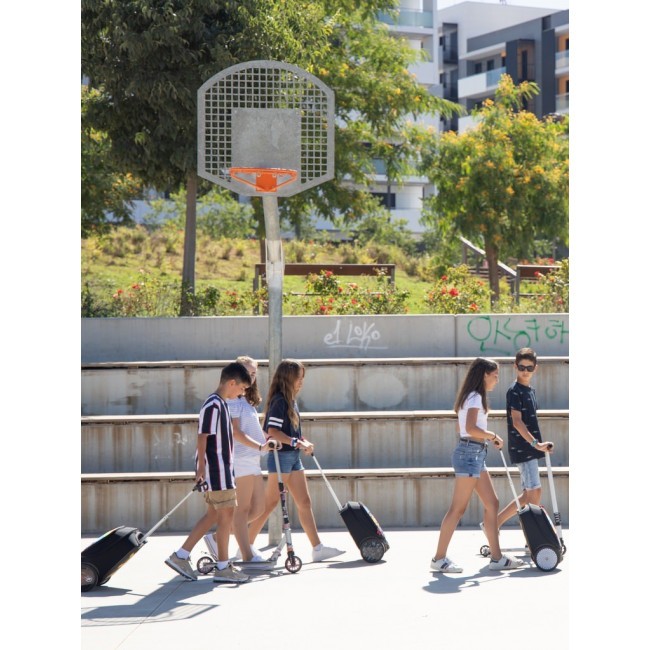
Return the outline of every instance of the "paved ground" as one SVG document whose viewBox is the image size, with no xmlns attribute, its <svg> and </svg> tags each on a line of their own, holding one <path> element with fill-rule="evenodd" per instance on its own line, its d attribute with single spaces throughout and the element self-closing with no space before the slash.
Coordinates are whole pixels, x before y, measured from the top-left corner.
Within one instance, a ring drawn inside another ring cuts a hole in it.
<svg viewBox="0 0 650 650">
<path fill-rule="evenodd" d="M 241 585 L 215 584 L 210 576 L 201 576 L 196 583 L 183 579 L 166 566 L 163 560 L 180 545 L 185 536 L 164 534 L 152 536 L 144 547 L 104 585 L 81 595 L 81 650 L 168 650 L 199 646 L 235 649 L 277 648 L 285 644 L 316 650 L 335 648 L 460 648 L 487 648 L 563 649 L 569 647 L 569 578 L 571 571 L 571 548 L 569 530 L 563 530 L 567 554 L 554 572 L 542 573 L 521 550 L 514 553 L 526 560 L 525 568 L 508 572 L 491 572 L 479 550 L 485 539 L 479 529 L 459 529 L 452 540 L 450 556 L 466 570 L 461 574 L 436 574 L 428 568 L 437 537 L 437 529 L 385 530 L 391 548 L 379 564 L 364 563 L 347 531 L 320 532 L 324 542 L 346 550 L 345 554 L 326 563 L 310 563 L 310 546 L 303 532 L 293 531 L 294 547 L 305 563 L 300 572 L 292 575 L 283 570 L 284 553 L 275 572 L 258 573 L 251 582 Z M 522 546 L 524 536 L 514 526 L 501 531 L 502 546 Z M 195 562 L 204 552 L 202 541 L 191 556 Z M 96 539 L 81 538 L 82 550 Z"/>
</svg>

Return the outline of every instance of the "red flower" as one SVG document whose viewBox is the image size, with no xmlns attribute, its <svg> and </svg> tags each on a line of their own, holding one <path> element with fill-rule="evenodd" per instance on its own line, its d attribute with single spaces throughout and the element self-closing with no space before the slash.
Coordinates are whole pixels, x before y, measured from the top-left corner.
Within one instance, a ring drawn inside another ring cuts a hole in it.
<svg viewBox="0 0 650 650">
<path fill-rule="evenodd" d="M 441 289 L 441 293 L 444 295 L 447 294 L 447 290 L 446 287 L 444 287 Z"/>
<path fill-rule="evenodd" d="M 454 287 L 449 292 L 452 297 L 455 297 L 459 295 L 459 291 Z"/>
<path fill-rule="evenodd" d="M 444 281 L 445 281 L 449 278 L 448 277 L 447 275 L 443 275 L 442 277 L 441 275 L 441 280 Z"/>
<path fill-rule="evenodd" d="M 473 311 L 477 311 L 478 309 L 478 307 L 476 303 L 472 302 L 469 306 L 469 309 Z"/>
<path fill-rule="evenodd" d="M 133 289 L 138 290 L 140 289 L 140 285 L 137 283 L 135 284 L 133 284 L 132 287 Z"/>
<path fill-rule="evenodd" d="M 325 276 L 329 278 L 330 277 L 331 277 L 333 273 L 331 273 L 333 272 L 328 270 L 326 271 L 325 272 Z"/>
</svg>

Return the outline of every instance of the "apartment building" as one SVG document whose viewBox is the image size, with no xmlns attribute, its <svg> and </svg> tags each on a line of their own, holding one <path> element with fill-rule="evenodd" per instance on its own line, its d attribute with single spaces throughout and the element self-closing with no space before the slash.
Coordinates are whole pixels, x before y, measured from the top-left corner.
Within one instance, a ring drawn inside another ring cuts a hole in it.
<svg viewBox="0 0 650 650">
<path fill-rule="evenodd" d="M 518 83 L 524 80 L 536 81 L 541 91 L 526 107 L 539 117 L 551 113 L 567 113 L 569 103 L 569 12 L 545 8 L 475 2 L 462 2 L 438 11 L 436 0 L 401 0 L 397 17 L 383 15 L 379 18 L 387 24 L 396 37 L 405 38 L 413 49 L 424 51 L 427 60 L 410 68 L 427 91 L 462 105 L 469 111 L 485 99 L 494 95 L 501 74 L 507 73 Z M 391 212 L 392 218 L 406 220 L 409 230 L 417 234 L 425 229 L 420 223 L 422 199 L 433 190 L 424 177 L 408 177 L 398 186 L 386 176 L 382 161 L 377 160 L 371 189 Z M 428 118 L 420 121 L 441 131 L 453 129 L 461 132 L 472 126 L 473 118 L 469 116 L 444 120 Z"/>
<path fill-rule="evenodd" d="M 557 11 L 543 8 L 473 2 L 462 2 L 439 11 L 438 19 L 440 82 L 443 87 L 443 97 L 461 104 L 469 111 L 489 97 L 493 96 L 502 73 L 508 73 L 517 84 L 525 80 L 537 82 L 541 92 L 529 102 L 527 109 L 540 117 L 553 113 L 569 113 L 569 10 Z M 441 129 L 463 131 L 472 126 L 473 119 L 468 116 L 441 121 Z"/>
</svg>

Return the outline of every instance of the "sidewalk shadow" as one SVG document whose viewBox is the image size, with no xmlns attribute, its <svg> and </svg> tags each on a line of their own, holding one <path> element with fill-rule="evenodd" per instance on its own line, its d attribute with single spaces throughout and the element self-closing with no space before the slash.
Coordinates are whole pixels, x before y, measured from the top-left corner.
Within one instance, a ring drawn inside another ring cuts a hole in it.
<svg viewBox="0 0 650 650">
<path fill-rule="evenodd" d="M 273 570 L 251 576 L 250 583 L 215 583 L 209 575 L 196 581 L 185 580 L 179 577 L 163 584 L 150 594 L 138 594 L 127 589 L 102 586 L 91 592 L 83 593 L 84 597 L 93 599 L 124 595 L 143 596 L 139 601 L 122 604 L 82 608 L 81 620 L 82 627 L 131 625 L 135 622 L 148 623 L 170 622 L 194 618 L 219 607 L 219 605 L 198 604 L 183 602 L 198 595 L 214 592 L 217 588 L 245 588 L 249 584 L 281 576 L 284 572 Z"/>
</svg>

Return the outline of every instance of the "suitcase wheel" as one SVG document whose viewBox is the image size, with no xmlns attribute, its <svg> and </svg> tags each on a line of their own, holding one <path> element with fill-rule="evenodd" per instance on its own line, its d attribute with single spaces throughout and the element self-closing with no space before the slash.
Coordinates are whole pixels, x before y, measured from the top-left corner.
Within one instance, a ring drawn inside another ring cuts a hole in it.
<svg viewBox="0 0 650 650">
<path fill-rule="evenodd" d="M 480 551 L 481 556 L 485 557 L 489 557 L 490 555 L 490 549 L 489 545 L 485 545 L 481 546 Z"/>
<path fill-rule="evenodd" d="M 553 571 L 557 566 L 561 557 L 558 551 L 558 549 L 550 545 L 543 545 L 538 548 L 533 557 L 534 562 L 539 569 L 543 571 Z"/>
<path fill-rule="evenodd" d="M 297 555 L 292 555 L 286 559 L 285 564 L 285 569 L 291 573 L 295 573 L 299 572 L 302 567 L 302 561 Z"/>
<path fill-rule="evenodd" d="M 208 574 L 215 568 L 216 564 L 214 560 L 210 557 L 204 556 L 197 561 L 196 566 L 197 570 L 203 575 Z"/>
<path fill-rule="evenodd" d="M 99 583 L 99 576 L 97 568 L 93 564 L 81 561 L 81 591 L 86 592 L 91 590 Z"/>
<path fill-rule="evenodd" d="M 369 563 L 375 563 L 380 561 L 385 553 L 386 549 L 382 541 L 376 538 L 366 538 L 361 542 L 360 547 L 362 558 Z"/>
</svg>

